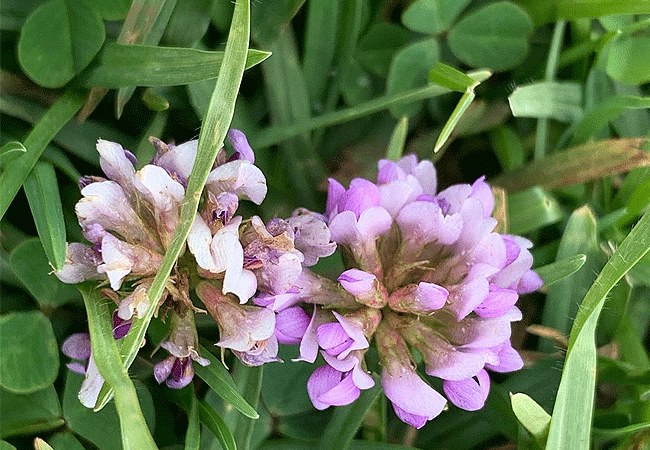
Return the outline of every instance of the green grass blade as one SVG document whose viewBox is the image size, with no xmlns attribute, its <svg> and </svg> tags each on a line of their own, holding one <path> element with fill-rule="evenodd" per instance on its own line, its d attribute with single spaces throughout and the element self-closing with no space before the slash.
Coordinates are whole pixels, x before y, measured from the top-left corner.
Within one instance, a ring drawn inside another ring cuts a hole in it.
<svg viewBox="0 0 650 450">
<path fill-rule="evenodd" d="M 170 273 L 185 244 L 186 239 L 194 219 L 205 182 L 214 162 L 217 152 L 222 145 L 233 115 L 235 103 L 245 66 L 250 30 L 250 6 L 248 0 L 238 0 L 234 10 L 231 28 L 225 51 L 223 62 L 202 127 L 199 137 L 197 155 L 193 169 L 189 179 L 184 200 L 181 207 L 180 220 L 166 254 L 148 292 L 151 306 L 142 318 L 134 322 L 128 334 L 121 341 L 121 352 L 126 368 L 133 362 L 155 311 L 157 303 L 163 292 Z M 102 408 L 110 397 L 110 388 L 103 386 L 94 409 Z"/>
<path fill-rule="evenodd" d="M 579 270 L 584 264 L 586 260 L 586 254 L 578 254 L 571 257 L 565 258 L 555 262 L 536 269 L 535 270 L 544 281 L 544 286 L 548 286 L 571 275 Z"/>
<path fill-rule="evenodd" d="M 133 383 L 124 365 L 111 329 L 111 312 L 108 307 L 108 302 L 91 283 L 81 283 L 78 287 L 83 297 L 87 312 L 89 330 L 91 337 L 92 353 L 98 368 L 106 383 L 113 389 L 116 407 L 120 421 L 123 450 L 138 450 L 157 449 L 144 418 Z"/>
<path fill-rule="evenodd" d="M 65 262 L 66 250 L 66 232 L 62 206 L 55 172 L 51 164 L 43 162 L 38 162 L 24 183 L 24 188 L 37 230 L 50 264 L 59 271 Z"/>
<path fill-rule="evenodd" d="M 392 161 L 397 161 L 402 156 L 408 131 L 408 116 L 404 116 L 399 121 L 392 133 L 387 149 L 386 158 Z"/>
<path fill-rule="evenodd" d="M 437 153 L 444 145 L 451 134 L 454 128 L 475 97 L 475 92 L 469 88 L 462 96 L 454 110 L 443 127 L 439 136 L 434 146 L 434 153 Z"/>
<path fill-rule="evenodd" d="M 214 51 L 206 51 L 188 48 L 160 47 L 141 45 L 123 45 L 115 43 L 106 45 L 100 54 L 97 65 L 91 67 L 79 76 L 79 82 L 85 86 L 101 86 L 109 88 L 117 88 L 128 85 L 146 86 L 150 87 L 182 85 L 213 78 L 218 74 L 224 57 L 224 52 Z M 246 68 L 250 68 L 266 59 L 271 53 L 247 48 Z"/>
<path fill-rule="evenodd" d="M 262 366 L 251 367 L 238 364 L 235 371 L 234 376 L 236 384 L 243 394 L 246 401 L 256 407 L 258 406 L 262 384 L 263 368 Z M 241 450 L 249 450 L 252 436 L 256 420 L 245 416 L 237 415 L 234 421 L 234 428 L 233 433 L 237 447 Z"/>
<path fill-rule="evenodd" d="M 234 438 L 228 427 L 221 416 L 204 400 L 200 400 L 198 403 L 198 408 L 200 420 L 217 438 L 225 450 L 236 450 L 237 446 Z"/>
<path fill-rule="evenodd" d="M 520 422 L 531 434 L 541 446 L 545 443 L 550 423 L 551 417 L 534 399 L 523 393 L 515 393 L 511 398 L 512 409 Z"/>
<path fill-rule="evenodd" d="M 188 427 L 187 432 L 185 438 L 185 450 L 200 450 L 200 426 L 198 406 L 198 401 L 193 394 L 190 410 L 188 414 Z"/>
<path fill-rule="evenodd" d="M 568 20 L 591 17 L 598 17 L 616 14 L 650 14 L 650 3 L 645 0 L 559 0 L 557 3 L 557 17 Z"/>
<path fill-rule="evenodd" d="M 67 91 L 51 106 L 28 135 L 24 142 L 24 147 L 28 150 L 25 154 L 11 162 L 0 176 L 0 190 L 2 194 L 0 198 L 0 218 L 3 217 L 13 199 L 36 163 L 47 145 L 61 129 L 83 105 L 84 98 L 82 93 L 74 91 Z"/>
<path fill-rule="evenodd" d="M 546 448 L 550 450 L 564 448 L 568 448 L 577 450 L 590 448 L 590 438 L 595 388 L 596 361 L 595 331 L 598 318 L 608 293 L 614 286 L 650 249 L 650 212 L 646 212 L 637 224 L 627 236 L 609 260 L 587 293 L 579 309 L 571 331 L 565 364 L 555 404 Z"/>
<path fill-rule="evenodd" d="M 621 95 L 609 98 L 595 105 L 585 113 L 584 117 L 579 121 L 573 133 L 572 144 L 578 144 L 586 141 L 590 136 L 595 135 L 611 120 L 618 116 L 628 109 L 645 109 L 650 108 L 650 97 L 640 97 L 628 95 Z"/>
<path fill-rule="evenodd" d="M 582 117 L 582 87 L 579 83 L 567 82 L 546 81 L 516 88 L 508 98 L 513 115 L 517 117 L 550 118 L 563 122 L 572 122 Z"/>
<path fill-rule="evenodd" d="M 212 390 L 224 400 L 247 417 L 256 420 L 259 416 L 255 409 L 239 394 L 229 373 L 223 365 L 208 349 L 201 347 L 201 354 L 210 361 L 210 365 L 204 367 L 197 364 L 194 366 L 195 374 L 209 385 Z"/>
<path fill-rule="evenodd" d="M 9 163 L 15 159 L 23 155 L 27 150 L 23 145 L 23 144 L 17 141 L 12 141 L 7 143 L 0 148 L 0 169 L 2 169 Z"/>
<path fill-rule="evenodd" d="M 322 107 L 336 47 L 336 40 L 339 10 L 339 2 L 328 0 L 311 0 L 307 6 L 307 16 L 303 63 L 303 69 L 312 107 L 318 106 Z"/>
<path fill-rule="evenodd" d="M 472 89 L 479 84 L 475 79 L 451 66 L 438 62 L 430 71 L 428 77 L 430 82 L 448 88 L 453 91 L 464 93 L 469 89 Z"/>
<path fill-rule="evenodd" d="M 375 379 L 375 386 L 362 392 L 359 398 L 351 404 L 343 407 L 337 407 L 330 421 L 324 431 L 318 445 L 318 450 L 343 450 L 347 449 L 360 427 L 365 414 L 377 398 L 381 392 L 381 385 L 377 376 Z"/>
</svg>

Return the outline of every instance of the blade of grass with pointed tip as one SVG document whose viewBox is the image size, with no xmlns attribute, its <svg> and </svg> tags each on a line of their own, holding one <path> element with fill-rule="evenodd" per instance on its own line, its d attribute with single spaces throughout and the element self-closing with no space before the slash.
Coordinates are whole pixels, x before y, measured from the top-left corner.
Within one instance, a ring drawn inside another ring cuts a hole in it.
<svg viewBox="0 0 650 450">
<path fill-rule="evenodd" d="M 392 133 L 387 149 L 386 155 L 386 159 L 393 161 L 397 161 L 402 156 L 407 134 L 408 130 L 408 116 L 404 116 L 399 121 Z"/>
<path fill-rule="evenodd" d="M 479 84 L 476 80 L 455 68 L 440 62 L 438 62 L 430 71 L 428 77 L 430 82 L 447 88 L 451 90 L 463 93 L 470 89 L 472 89 Z"/>
<path fill-rule="evenodd" d="M 321 438 L 318 443 L 318 450 L 343 450 L 347 449 L 357 432 L 366 413 L 381 392 L 381 386 L 378 377 L 374 376 L 375 384 L 372 388 L 363 391 L 358 399 L 349 405 L 341 407 L 337 407 L 333 415 L 323 433 Z"/>
<path fill-rule="evenodd" d="M 50 263 L 56 270 L 60 270 L 65 262 L 66 250 L 66 232 L 62 206 L 55 171 L 50 163 L 38 162 L 25 181 L 23 186 L 41 242 Z"/>
<path fill-rule="evenodd" d="M 443 127 L 439 136 L 434 146 L 434 153 L 437 153 L 444 145 L 451 134 L 454 128 L 475 97 L 475 93 L 472 89 L 468 89 L 462 96 L 454 110 Z"/>
<path fill-rule="evenodd" d="M 85 86 L 101 86 L 111 88 L 116 88 L 126 85 L 133 85 L 153 87 L 183 85 L 203 80 L 216 78 L 225 57 L 224 52 L 218 51 L 206 51 L 188 48 L 158 47 L 143 45 L 121 45 L 114 42 L 106 45 L 98 57 L 97 65 L 93 65 L 79 76 L 79 82 Z M 246 69 L 263 62 L 271 53 L 253 49 L 246 49 Z"/>
<path fill-rule="evenodd" d="M 23 145 L 23 144 L 17 141 L 12 141 L 5 144 L 0 150 L 0 169 L 4 168 L 6 165 L 15 159 L 23 155 L 27 150 Z"/>
<path fill-rule="evenodd" d="M 586 260 L 586 254 L 579 254 L 571 257 L 565 258 L 550 264 L 534 269 L 544 281 L 544 286 L 548 286 L 577 272 L 584 264 Z"/>
<path fill-rule="evenodd" d="M 0 188 L 2 192 L 0 199 L 0 218 L 2 218 L 13 199 L 36 163 L 47 145 L 64 125 L 70 120 L 83 104 L 84 97 L 81 93 L 72 90 L 64 92 L 41 118 L 24 141 L 24 147 L 28 150 L 23 156 L 11 162 L 0 175 Z"/>
<path fill-rule="evenodd" d="M 515 171 L 508 172 L 491 181 L 513 192 L 522 190 L 535 185 L 540 185 L 549 190 L 555 189 L 594 180 L 628 171 L 638 167 L 650 166 L 650 153 L 644 152 L 641 148 L 648 138 L 628 138 L 590 142 L 564 151 L 556 152 L 541 159 L 533 162 Z"/>
<path fill-rule="evenodd" d="M 247 417 L 256 420 L 259 416 L 255 409 L 239 394 L 230 375 L 223 365 L 208 349 L 201 347 L 201 354 L 210 361 L 210 365 L 204 367 L 199 365 L 195 365 L 195 374 L 209 385 L 212 390 L 224 400 Z"/>
<path fill-rule="evenodd" d="M 236 450 L 237 446 L 234 438 L 232 434 L 224 421 L 218 413 L 204 400 L 197 401 L 200 420 L 217 438 L 225 450 Z"/>
<path fill-rule="evenodd" d="M 523 393 L 517 393 L 510 396 L 513 411 L 522 425 L 527 429 L 540 445 L 544 445 L 550 424 L 551 417 L 534 399 Z"/>
<path fill-rule="evenodd" d="M 650 211 L 647 211 L 623 241 L 602 270 L 582 301 L 571 331 L 566 359 L 552 417 L 546 449 L 551 450 L 563 448 L 579 450 L 590 448 L 590 438 L 594 404 L 596 373 L 596 357 L 595 332 L 598 318 L 609 292 L 614 286 L 650 249 Z"/>
<path fill-rule="evenodd" d="M 115 405 L 119 416 L 122 439 L 123 450 L 136 450 L 158 449 L 150 433 L 140 406 L 134 385 L 124 365 L 111 329 L 111 312 L 108 307 L 108 303 L 91 283 L 80 283 L 78 287 L 83 297 L 88 317 L 88 325 L 91 338 L 92 354 L 99 370 L 106 384 L 110 385 L 114 393 Z"/>
<path fill-rule="evenodd" d="M 159 269 L 149 290 L 150 307 L 142 318 L 135 321 L 127 335 L 121 339 L 120 350 L 126 367 L 130 366 L 135 358 L 149 323 L 154 314 L 158 300 L 164 291 L 167 280 L 176 261 L 185 247 L 185 241 L 195 217 L 202 191 L 219 149 L 222 145 L 233 115 L 235 103 L 245 66 L 250 34 L 250 5 L 248 0 L 238 0 L 235 7 L 230 31 L 221 68 L 203 123 L 199 137 L 197 155 L 189 180 L 181 210 L 179 223 Z M 95 409 L 103 407 L 110 398 L 110 389 L 105 385 L 100 392 Z"/>
</svg>

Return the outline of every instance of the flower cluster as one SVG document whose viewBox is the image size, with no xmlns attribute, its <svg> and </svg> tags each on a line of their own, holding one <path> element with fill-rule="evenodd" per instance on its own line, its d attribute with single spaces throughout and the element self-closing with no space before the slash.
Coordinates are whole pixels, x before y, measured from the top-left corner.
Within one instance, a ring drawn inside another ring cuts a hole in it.
<svg viewBox="0 0 650 450">
<path fill-rule="evenodd" d="M 156 381 L 178 389 L 193 380 L 193 362 L 206 366 L 210 361 L 200 356 L 194 313 L 203 312 L 191 300 L 192 290 L 219 326 L 219 347 L 230 350 L 246 365 L 258 365 L 278 360 L 278 344 L 299 345 L 299 361 L 322 362 L 307 381 L 307 391 L 316 409 L 349 404 L 375 383 L 366 366 L 365 354 L 373 344 L 380 358 L 382 387 L 400 420 L 419 428 L 446 408 L 447 401 L 469 411 L 483 407 L 491 382 L 487 371 L 507 372 L 519 369 L 524 363 L 510 344 L 511 322 L 522 319 L 515 304 L 520 294 L 537 290 L 543 282 L 532 269 L 531 242 L 521 237 L 495 233 L 494 197 L 483 177 L 472 184 L 457 184 L 439 192 L 433 163 L 409 155 L 396 162 L 380 160 L 377 182 L 354 178 L 348 188 L 330 179 L 325 215 L 299 208 L 289 219 L 276 218 L 265 223 L 257 216 L 245 219 L 236 213 L 241 199 L 260 204 L 266 195 L 265 177 L 254 164 L 254 154 L 242 132 L 231 130 L 227 137 L 235 152 L 230 156 L 221 148 L 206 184 L 203 202 L 195 217 L 186 242 L 187 253 L 179 259 L 155 308 L 170 321 L 170 333 L 160 346 L 170 354 L 153 368 Z M 91 244 L 69 243 L 65 266 L 55 274 L 66 283 L 97 279 L 107 286 L 102 292 L 117 304 L 113 317 L 114 338 L 126 336 L 132 322 L 151 308 L 148 291 L 180 219 L 180 207 L 197 151 L 196 140 L 175 147 L 151 138 L 157 152 L 152 162 L 136 171 L 134 156 L 117 144 L 100 140 L 97 146 L 106 178 L 85 177 L 80 180 L 82 198 L 75 208 L 84 236 Z M 70 369 L 87 374 L 80 396 L 84 404 L 92 407 L 102 381 L 93 361 L 87 335 L 73 335 L 64 345 L 65 354 L 88 363 L 72 363 Z M 310 270 L 322 257 L 331 255 L 338 246 L 346 268 L 334 281 Z M 442 393 L 434 390 L 416 368 L 421 357 L 426 375 L 442 379 Z"/>
<path fill-rule="evenodd" d="M 317 368 L 308 380 L 307 390 L 316 409 L 348 404 L 375 383 L 366 370 L 364 355 L 374 340 L 381 366 L 381 384 L 397 415 L 403 421 L 419 428 L 442 411 L 448 401 L 468 411 L 480 409 L 487 398 L 490 382 L 487 371 L 508 372 L 521 368 L 524 362 L 510 344 L 511 322 L 522 319 L 520 311 L 514 306 L 520 294 L 537 290 L 543 282 L 532 269 L 531 243 L 522 237 L 494 233 L 497 222 L 493 217 L 494 196 L 482 177 L 473 184 L 454 185 L 438 193 L 436 173 L 431 161 L 420 161 L 413 154 L 395 162 L 381 160 L 376 184 L 364 179 L 353 179 L 347 189 L 335 180 L 330 180 L 325 218 L 333 241 L 339 246 L 346 268 L 335 283 L 305 269 L 292 287 L 282 295 L 257 297 L 255 301 L 277 310 L 276 335 L 281 342 L 300 345 L 300 360 L 315 362 L 320 354 L 325 364 Z M 412 350 L 417 350 L 423 361 L 426 374 L 443 380 L 443 395 L 432 388 L 417 371 Z"/>
<path fill-rule="evenodd" d="M 254 164 L 254 154 L 242 132 L 230 129 L 227 139 L 235 151 L 230 157 L 222 147 L 207 180 L 203 203 L 192 224 L 186 243 L 189 255 L 182 255 L 165 285 L 165 291 L 155 306 L 157 315 L 160 309 L 171 325 L 169 336 L 161 345 L 170 355 L 154 366 L 155 379 L 174 388 L 185 387 L 193 378 L 192 361 L 206 366 L 210 361 L 200 356 L 193 312 L 206 312 L 194 305 L 190 293 L 192 287 L 219 326 L 220 340 L 216 345 L 230 349 L 246 364 L 257 365 L 278 359 L 274 312 L 267 308 L 247 303 L 257 291 L 271 295 L 286 290 L 294 284 L 304 265 L 315 264 L 319 257 L 332 254 L 335 249 L 324 221 L 315 215 L 298 213 L 288 220 L 274 219 L 265 225 L 257 215 L 245 220 L 236 214 L 241 199 L 261 204 L 267 192 L 265 176 Z M 180 208 L 197 152 L 197 140 L 174 146 L 151 137 L 151 142 L 157 150 L 152 162 L 137 170 L 135 156 L 117 143 L 99 140 L 97 145 L 101 167 L 107 177 L 85 176 L 79 181 L 82 197 L 75 209 L 84 236 L 90 244 L 72 243 L 68 244 L 65 266 L 54 274 L 67 284 L 96 279 L 106 286 L 101 292 L 116 303 L 113 319 L 113 337 L 118 340 L 127 334 L 133 320 L 141 317 L 151 307 L 148 292 L 180 219 Z M 73 365 L 73 370 L 87 374 L 79 397 L 86 406 L 93 406 L 103 380 L 94 367 L 88 339 L 73 335 L 64 347 L 66 354 L 76 358 L 87 353 L 88 366 Z"/>
</svg>

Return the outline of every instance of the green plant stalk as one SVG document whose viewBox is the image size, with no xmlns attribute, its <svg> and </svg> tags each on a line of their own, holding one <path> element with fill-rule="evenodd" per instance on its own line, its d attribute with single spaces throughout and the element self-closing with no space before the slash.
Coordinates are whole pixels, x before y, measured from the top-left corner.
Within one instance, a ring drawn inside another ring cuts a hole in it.
<svg viewBox="0 0 650 450">
<path fill-rule="evenodd" d="M 231 28 L 225 50 L 224 58 L 199 136 L 197 155 L 189 180 L 185 196 L 181 206 L 180 219 L 174 235 L 148 293 L 151 306 L 142 318 L 134 321 L 130 331 L 122 340 L 120 350 L 125 366 L 129 367 L 135 358 L 147 328 L 157 308 L 158 300 L 163 293 L 167 281 L 172 269 L 185 246 L 185 242 L 195 217 L 202 191 L 217 154 L 223 143 L 234 112 L 234 108 L 245 65 L 250 33 L 250 9 L 249 0 L 238 0 L 235 6 Z M 103 388 L 94 409 L 102 408 L 110 397 L 110 390 Z"/>
<path fill-rule="evenodd" d="M 78 287 L 83 297 L 88 316 L 89 331 L 91 336 L 92 353 L 100 373 L 107 384 L 111 386 L 115 394 L 115 403 L 120 422 L 122 445 L 125 450 L 139 450 L 158 449 L 150 433 L 142 412 L 135 388 L 119 354 L 110 324 L 111 313 L 108 307 L 108 303 L 95 288 L 91 283 L 81 283 Z"/>
<path fill-rule="evenodd" d="M 265 148 L 317 128 L 335 125 L 349 121 L 377 112 L 388 109 L 392 106 L 415 102 L 441 95 L 452 91 L 444 87 L 436 85 L 432 85 L 390 95 L 382 96 L 364 103 L 360 105 L 328 113 L 300 122 L 289 125 L 270 127 L 250 139 L 250 143 L 253 148 Z"/>
<path fill-rule="evenodd" d="M 548 56 L 545 74 L 545 81 L 553 81 L 557 70 L 563 36 L 566 25 L 565 20 L 558 20 L 555 26 Z M 548 119 L 541 117 L 538 121 L 535 141 L 534 156 L 535 160 L 541 159 L 545 155 L 548 136 Z"/>
<path fill-rule="evenodd" d="M 0 219 L 3 217 L 15 196 L 48 144 L 81 107 L 84 101 L 84 94 L 78 91 L 68 90 L 60 97 L 54 103 L 41 118 L 26 138 L 23 144 L 27 150 L 25 154 L 10 163 L 0 175 L 0 212 Z"/>
</svg>

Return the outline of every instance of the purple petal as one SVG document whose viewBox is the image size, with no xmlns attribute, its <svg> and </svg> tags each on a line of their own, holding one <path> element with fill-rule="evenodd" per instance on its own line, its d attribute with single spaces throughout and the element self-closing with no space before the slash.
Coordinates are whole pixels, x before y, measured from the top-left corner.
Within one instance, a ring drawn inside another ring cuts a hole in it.
<svg viewBox="0 0 650 450">
<path fill-rule="evenodd" d="M 283 344 L 295 345 L 300 343 L 310 322 L 310 318 L 309 317 L 302 308 L 296 306 L 287 308 L 279 312 L 276 316 L 275 334 L 279 342 Z"/>
<path fill-rule="evenodd" d="M 472 184 L 472 190 L 470 196 L 471 198 L 475 198 L 479 200 L 483 206 L 483 217 L 491 217 L 494 207 L 494 196 L 490 187 L 485 181 L 485 176 L 483 176 L 478 179 Z"/>
<path fill-rule="evenodd" d="M 337 205 L 341 196 L 345 191 L 345 187 L 340 183 L 332 178 L 328 178 L 328 192 L 326 206 L 326 215 L 331 218 L 332 214 L 335 213 L 335 214 L 339 212 Z"/>
<path fill-rule="evenodd" d="M 316 409 L 321 410 L 328 408 L 331 404 L 320 401 L 320 397 L 340 383 L 343 374 L 328 365 L 325 365 L 315 369 L 307 382 L 307 391 L 311 401 Z"/>
<path fill-rule="evenodd" d="M 353 295 L 358 296 L 371 293 L 375 288 L 376 276 L 372 274 L 355 268 L 344 271 L 338 278 L 338 280 L 346 291 Z"/>
<path fill-rule="evenodd" d="M 350 347 L 354 343 L 344 330 L 340 323 L 336 322 L 330 322 L 321 325 L 317 328 L 316 333 L 319 345 L 330 355 L 334 356 L 339 354 Z"/>
<path fill-rule="evenodd" d="M 176 356 L 169 356 L 155 365 L 153 371 L 156 381 L 160 384 L 164 381 L 171 375 L 172 369 L 176 360 Z"/>
<path fill-rule="evenodd" d="M 460 236 L 463 224 L 462 217 L 458 214 L 444 216 L 441 209 L 436 203 L 421 201 L 415 201 L 403 207 L 397 216 L 396 221 L 400 228 L 404 239 L 409 240 L 421 247 L 426 244 L 435 242 L 440 244 L 447 245 L 453 244 Z"/>
<path fill-rule="evenodd" d="M 510 342 L 505 342 L 497 354 L 499 361 L 498 365 L 486 364 L 486 368 L 495 372 L 503 373 L 515 371 L 521 369 L 524 364 L 522 359 L 518 352 L 511 346 Z"/>
<path fill-rule="evenodd" d="M 426 417 L 428 421 L 440 414 L 446 403 L 445 398 L 426 383 L 420 377 L 412 368 L 403 366 L 399 373 L 391 374 L 387 369 L 383 369 L 381 377 L 381 382 L 386 396 L 395 405 L 409 414 Z"/>
<path fill-rule="evenodd" d="M 322 403 L 334 406 L 342 406 L 350 404 L 358 398 L 360 394 L 360 389 L 354 384 L 352 374 L 350 373 L 344 375 L 342 380 L 330 389 L 320 395 L 317 400 Z"/>
<path fill-rule="evenodd" d="M 66 367 L 73 372 L 84 375 L 86 372 L 86 368 L 85 364 L 82 364 L 78 362 L 68 362 L 70 363 L 66 363 Z"/>
<path fill-rule="evenodd" d="M 482 408 L 489 393 L 490 384 L 490 380 L 489 376 L 485 370 L 481 370 L 475 377 L 470 378 L 460 381 L 451 381 L 445 380 L 443 383 L 443 389 L 447 397 L 453 404 L 462 409 L 469 411 L 475 411 Z"/>
<path fill-rule="evenodd" d="M 473 310 L 481 317 L 497 317 L 502 315 L 509 310 L 517 302 L 518 298 L 517 292 L 509 289 L 503 289 L 490 284 L 489 293 L 483 302 Z"/>
<path fill-rule="evenodd" d="M 528 270 L 522 275 L 521 280 L 517 283 L 515 287 L 516 291 L 520 294 L 527 294 L 536 291 L 544 285 L 544 281 L 536 272 L 532 270 Z"/>
<path fill-rule="evenodd" d="M 428 420 L 427 416 L 423 416 L 409 413 L 398 406 L 394 403 L 391 402 L 394 410 L 397 416 L 401 421 L 418 429 L 424 426 Z"/>
<path fill-rule="evenodd" d="M 230 129 L 227 134 L 227 138 L 230 143 L 233 147 L 238 157 L 237 159 L 245 159 L 253 163 L 255 162 L 255 158 L 254 153 L 248 142 L 246 137 L 244 133 L 239 130 L 235 129 Z"/>
<path fill-rule="evenodd" d="M 71 358 L 83 361 L 87 361 L 90 357 L 91 353 L 91 345 L 89 333 L 76 333 L 69 336 L 64 342 L 61 349 L 63 354 Z"/>
</svg>

